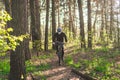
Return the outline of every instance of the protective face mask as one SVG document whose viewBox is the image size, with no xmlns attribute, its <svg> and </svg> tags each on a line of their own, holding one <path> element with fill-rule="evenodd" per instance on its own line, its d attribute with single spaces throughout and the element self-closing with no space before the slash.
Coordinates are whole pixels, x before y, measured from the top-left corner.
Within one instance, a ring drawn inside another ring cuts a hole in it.
<svg viewBox="0 0 120 80">
<path fill-rule="evenodd" d="M 58 34 L 61 34 L 61 32 L 58 32 Z"/>
</svg>

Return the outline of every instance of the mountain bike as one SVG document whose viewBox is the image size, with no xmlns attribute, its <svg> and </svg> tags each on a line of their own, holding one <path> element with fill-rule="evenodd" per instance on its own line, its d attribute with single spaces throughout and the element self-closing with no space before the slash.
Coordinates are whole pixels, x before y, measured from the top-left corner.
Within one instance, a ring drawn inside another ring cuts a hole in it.
<svg viewBox="0 0 120 80">
<path fill-rule="evenodd" d="M 56 53 L 58 57 L 58 62 L 60 66 L 62 61 L 63 64 L 63 47 L 64 43 L 62 42 L 56 41 L 55 44 L 57 47 L 57 52 Z"/>
</svg>

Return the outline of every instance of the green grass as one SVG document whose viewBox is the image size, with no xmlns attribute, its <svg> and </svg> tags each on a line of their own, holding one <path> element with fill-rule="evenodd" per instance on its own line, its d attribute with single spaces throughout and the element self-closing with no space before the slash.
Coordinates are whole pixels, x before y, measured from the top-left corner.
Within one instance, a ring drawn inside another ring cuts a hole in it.
<svg viewBox="0 0 120 80">
<path fill-rule="evenodd" d="M 5 61 L 1 61 L 0 64 L 0 75 L 8 75 L 10 70 L 10 68 L 9 61 L 7 60 L 3 60 Z"/>
<path fill-rule="evenodd" d="M 109 57 L 113 58 L 114 57 L 120 56 L 120 51 L 119 50 L 115 50 L 115 51 L 110 53 Z"/>
<path fill-rule="evenodd" d="M 91 65 L 91 70 L 88 70 L 91 72 L 89 73 L 93 75 L 91 76 L 98 78 L 96 79 L 105 80 L 119 80 L 120 75 L 119 77 L 115 74 L 120 74 L 119 66 L 119 64 L 117 69 L 116 70 L 115 64 L 116 64 L 114 60 L 114 58 L 115 58 L 120 55 L 120 51 L 117 50 L 113 51 L 112 51 L 108 48 L 102 47 L 104 48 L 98 49 L 97 48 L 96 53 L 99 53 L 103 55 L 99 55 L 95 54 L 93 61 L 92 59 L 89 65 L 90 67 Z"/>
<path fill-rule="evenodd" d="M 75 63 L 72 58 L 71 56 L 67 56 L 65 59 L 66 66 L 67 65 L 77 69 L 78 68 L 80 68 L 81 64 L 80 62 Z"/>
<path fill-rule="evenodd" d="M 64 61 L 66 61 L 64 62 L 68 65 L 72 65 L 73 64 L 73 60 L 71 56 L 67 56 Z"/>
<path fill-rule="evenodd" d="M 110 69 L 111 63 L 104 59 L 100 58 L 98 59 L 93 61 L 92 63 L 94 67 L 94 70 L 97 72 L 101 72 L 106 73 L 104 72 L 110 71 Z"/>
<path fill-rule="evenodd" d="M 105 59 L 103 58 L 97 58 L 99 59 L 94 59 L 90 61 L 88 61 L 90 62 L 86 64 L 90 66 L 86 67 L 86 71 L 90 72 L 88 74 L 98 79 L 103 80 L 109 80 L 111 78 L 112 74 L 112 68 L 111 68 L 113 65 L 113 63 L 111 63 Z"/>
<path fill-rule="evenodd" d="M 101 52 L 105 53 L 109 52 L 109 49 L 106 47 L 103 47 L 95 49 L 96 54 L 97 53 L 101 53 Z"/>
<path fill-rule="evenodd" d="M 29 61 L 27 62 L 26 63 L 26 70 L 27 72 L 31 72 L 42 71 L 47 70 L 51 68 L 51 65 L 47 64 L 43 63 L 45 64 L 35 65 Z"/>
<path fill-rule="evenodd" d="M 7 80 L 9 79 L 0 78 L 0 80 Z"/>
<path fill-rule="evenodd" d="M 114 67 L 115 63 L 115 61 L 113 59 L 114 58 L 120 55 L 120 51 L 116 50 L 115 51 L 111 51 L 109 48 L 105 47 L 102 47 L 98 49 L 95 49 L 95 54 L 90 55 L 92 56 L 92 58 L 88 60 L 86 59 L 79 59 L 78 62 L 74 62 L 72 57 L 73 53 L 72 55 L 68 55 L 65 59 L 65 62 L 67 65 L 77 69 L 80 69 L 82 65 L 83 68 L 84 66 L 84 71 L 91 76 L 98 79 L 99 80 L 119 80 L 119 78 L 120 76 L 116 76 L 115 74 L 118 74 L 116 75 L 120 74 L 120 67 L 119 67 L 120 65 L 118 65 L 117 69 Z M 90 50 L 87 51 L 83 49 L 83 50 L 80 51 L 85 52 L 86 52 L 86 53 L 90 51 Z M 76 49 L 74 53 L 77 52 Z M 111 56 L 112 57 L 112 61 L 111 58 Z"/>
<path fill-rule="evenodd" d="M 82 66 L 80 62 L 76 62 L 78 63 L 74 63 L 73 66 L 73 67 L 77 69 L 81 67 Z"/>
<path fill-rule="evenodd" d="M 29 61 L 26 63 L 27 68 L 26 66 L 26 69 L 27 73 L 31 73 L 32 71 L 33 75 L 40 76 L 41 80 L 46 80 L 46 76 L 43 75 L 42 72 L 43 71 L 47 70 L 51 68 L 51 65 L 49 64 L 44 64 L 46 63 L 38 65 L 37 66 L 32 63 Z"/>
<path fill-rule="evenodd" d="M 45 55 L 41 55 L 37 58 L 41 59 L 45 59 L 52 58 L 54 56 L 52 54 L 49 54 Z"/>
<path fill-rule="evenodd" d="M 8 80 L 6 79 L 9 73 L 10 69 L 9 60 L 5 59 L 7 60 L 1 60 L 0 63 L 0 80 Z"/>
</svg>

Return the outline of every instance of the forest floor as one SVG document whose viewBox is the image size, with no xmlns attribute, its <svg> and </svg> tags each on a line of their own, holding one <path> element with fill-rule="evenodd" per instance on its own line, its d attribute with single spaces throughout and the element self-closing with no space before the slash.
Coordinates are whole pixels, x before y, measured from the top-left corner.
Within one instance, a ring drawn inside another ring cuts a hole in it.
<svg viewBox="0 0 120 80">
<path fill-rule="evenodd" d="M 84 74 L 84 73 L 95 78 L 97 78 L 97 80 L 119 80 L 120 78 L 120 50 L 109 49 L 107 48 L 102 48 L 90 50 L 84 50 L 80 49 L 79 45 L 78 44 L 76 45 L 71 45 L 65 46 L 65 52 L 64 61 L 63 65 L 59 66 L 58 63 L 58 59 L 56 54 L 54 50 L 50 50 L 46 52 L 42 51 L 38 54 L 40 55 L 38 57 L 36 53 L 32 53 L 32 59 L 26 62 L 27 79 L 28 78 L 30 78 L 31 74 L 35 79 L 36 80 L 86 80 L 77 75 L 72 72 L 71 73 L 71 69 L 75 69 L 78 71 L 79 71 Z M 7 78 L 9 71 L 8 66 L 10 66 L 9 64 L 9 60 L 8 55 L 6 59 L 5 57 L 4 60 L 1 58 L 0 57 L 0 61 L 3 60 L 4 62 L 4 66 L 3 64 L 4 70 L 4 72 L 0 73 L 0 80 L 7 80 Z M 1 65 L 0 65 L 1 67 L 3 66 Z M 5 75 L 2 74 L 5 73 Z M 30 79 L 29 79 L 27 80 L 32 80 Z"/>
<path fill-rule="evenodd" d="M 45 69 L 42 71 L 38 69 L 34 74 L 33 72 L 33 76 L 37 79 L 35 80 L 86 80 L 77 75 L 71 72 L 71 69 L 74 68 L 73 65 L 72 66 L 66 63 L 62 64 L 64 65 L 59 66 L 58 63 L 58 59 L 56 53 L 55 55 L 55 51 L 47 51 L 49 52 L 45 52 L 38 54 L 41 56 L 48 55 L 50 56 L 45 58 L 41 57 L 38 58 L 34 59 L 36 58 L 31 59 L 31 62 L 33 62 L 33 64 L 37 66 L 38 65 L 44 64 L 48 64 L 46 65 L 50 67 L 48 68 L 45 70 Z M 70 55 L 73 61 L 72 63 L 74 62 L 74 64 L 79 62 L 80 60 L 84 60 L 86 62 L 88 59 L 88 63 L 89 65 L 89 60 L 92 60 L 93 58 L 97 58 L 98 55 L 100 58 L 101 56 L 104 57 L 109 58 L 109 60 L 110 62 L 115 61 L 116 64 L 119 65 L 120 65 L 120 53 L 118 56 L 118 52 L 116 55 L 112 55 L 112 51 L 110 54 L 105 53 L 109 50 L 96 50 L 96 52 L 98 52 L 97 56 L 96 55 L 94 50 L 89 51 L 88 49 L 88 51 L 84 51 L 80 50 L 78 45 L 77 45 L 72 46 L 74 45 L 67 47 L 65 49 L 65 54 L 64 59 L 65 61 L 67 57 L 68 61 L 70 58 L 68 58 Z M 84 72 L 86 64 L 85 66 L 78 65 L 78 66 L 77 70 L 82 72 L 83 74 L 87 72 Z M 115 79 L 110 79 L 113 80 L 118 80 L 120 78 L 120 74 L 119 76 L 118 73 L 114 73 L 116 78 L 117 75 L 117 78 Z M 103 76 L 104 74 L 99 73 L 99 70 L 97 74 L 98 74 Z M 119 69 L 120 67 L 116 67 Z M 42 66 L 45 67 L 44 65 Z M 107 80 L 106 78 L 105 80 Z M 110 80 L 109 78 L 108 80 Z M 109 56 L 110 55 L 112 56 Z"/>
<path fill-rule="evenodd" d="M 37 60 L 34 59 L 30 61 L 34 62 L 34 64 L 38 65 L 46 63 L 46 64 L 50 65 L 50 69 L 45 70 L 39 73 L 42 74 L 40 76 L 38 75 L 36 76 L 35 74 L 35 78 L 38 80 L 45 80 L 43 79 L 47 80 L 45 79 L 50 80 L 78 80 L 81 78 L 79 76 L 72 73 L 71 71 L 71 67 L 67 65 L 64 63 L 60 66 L 58 64 L 58 59 L 56 53 L 55 55 L 55 51 L 50 52 L 49 50 L 47 53 L 42 52 L 45 53 L 42 55 L 47 54 L 49 55 L 52 54 L 52 57 L 44 59 L 35 59 Z M 73 51 L 78 49 L 78 47 L 76 46 L 73 46 L 65 48 L 65 51 L 64 60 L 68 55 L 73 54 L 74 54 L 75 51 Z M 77 60 L 78 58 L 73 57 Z M 82 80 L 82 78 L 80 79 Z"/>
<path fill-rule="evenodd" d="M 34 77 L 38 80 L 86 80 L 77 75 L 71 72 L 71 68 L 72 69 L 74 68 L 72 64 L 77 64 L 77 63 L 79 64 L 77 68 L 77 70 L 82 72 L 83 74 L 87 72 L 85 69 L 87 67 L 85 66 L 91 64 L 88 62 L 94 59 L 94 58 L 97 59 L 95 58 L 100 58 L 101 56 L 107 58 L 108 62 L 104 61 L 106 62 L 105 64 L 108 64 L 109 61 L 112 62 L 114 61 L 117 65 L 120 65 L 120 54 L 118 53 L 114 55 L 112 55 L 112 52 L 108 53 L 105 52 L 109 51 L 107 49 L 99 50 L 99 49 L 95 51 L 93 50 L 89 51 L 88 49 L 88 51 L 84 51 L 80 50 L 78 45 L 77 45 L 72 46 L 74 45 L 67 47 L 65 49 L 65 53 L 64 60 L 66 61 L 70 61 L 70 63 L 68 62 L 70 64 L 68 64 L 64 62 L 64 64 L 60 66 L 58 64 L 58 59 L 56 53 L 55 55 L 55 51 L 51 51 L 45 52 L 39 54 L 40 56 L 49 55 L 49 59 L 48 57 L 44 58 L 40 57 L 42 58 L 38 58 L 34 59 L 36 58 L 31 59 L 31 60 L 36 66 L 42 64 L 47 64 L 47 66 L 51 66 L 47 69 L 42 71 L 40 70 L 39 70 L 35 73 L 33 73 Z M 102 66 L 98 67 L 100 66 L 97 67 L 101 69 L 99 70 L 98 68 L 98 73 L 95 74 L 99 74 L 98 76 L 100 77 L 101 75 L 101 77 L 105 74 L 100 74 L 105 72 L 103 71 L 107 71 L 107 69 L 103 69 L 103 67 Z M 120 73 L 118 70 L 118 73 L 114 73 L 114 74 L 116 78 L 117 79 L 110 79 L 113 80 L 118 80 L 119 77 L 120 79 L 120 75 L 117 74 Z M 97 62 L 93 61 L 95 62 L 92 63 L 97 65 Z M 98 53 L 96 57 L 96 52 Z M 86 64 L 84 66 L 84 63 L 88 63 Z M 120 68 L 120 67 L 117 66 L 117 68 Z M 77 62 L 81 62 L 80 64 Z M 71 56 L 71 58 L 68 57 Z M 69 60 L 73 59 L 72 60 L 72 61 Z M 101 73 L 99 72 L 100 70 L 101 72 Z M 114 68 L 116 67 L 115 65 Z M 51 55 L 52 53 L 52 57 Z M 104 62 L 102 63 L 104 64 Z M 44 65 L 43 67 L 45 67 Z M 108 66 L 107 68 L 109 68 Z M 107 80 L 106 78 L 105 80 Z"/>
</svg>

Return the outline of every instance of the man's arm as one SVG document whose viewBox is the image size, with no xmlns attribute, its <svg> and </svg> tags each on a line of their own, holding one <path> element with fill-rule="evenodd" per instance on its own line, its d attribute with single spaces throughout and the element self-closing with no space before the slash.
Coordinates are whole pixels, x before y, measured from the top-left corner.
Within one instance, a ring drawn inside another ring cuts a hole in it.
<svg viewBox="0 0 120 80">
<path fill-rule="evenodd" d="M 65 42 L 67 42 L 67 37 L 65 33 L 64 34 Z"/>
<path fill-rule="evenodd" d="M 56 36 L 56 32 L 53 36 L 53 42 L 55 42 Z"/>
</svg>

